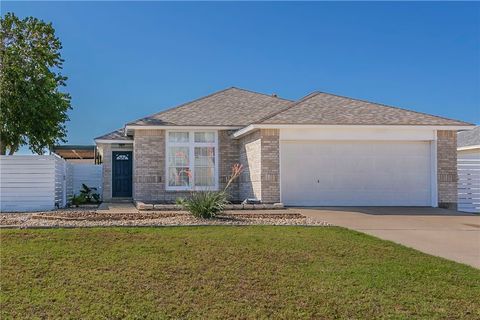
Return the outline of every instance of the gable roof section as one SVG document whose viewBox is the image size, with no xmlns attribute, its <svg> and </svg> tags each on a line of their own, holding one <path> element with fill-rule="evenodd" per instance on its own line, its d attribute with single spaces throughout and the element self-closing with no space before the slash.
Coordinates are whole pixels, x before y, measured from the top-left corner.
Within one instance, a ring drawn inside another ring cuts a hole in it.
<svg viewBox="0 0 480 320">
<path fill-rule="evenodd" d="M 300 124 L 323 125 L 443 125 L 452 125 L 459 126 L 472 124 L 461 121 L 454 120 L 409 110 L 341 96 L 319 92 L 314 92 L 286 109 L 262 120 L 259 124 Z"/>
<path fill-rule="evenodd" d="M 466 131 L 462 131 L 457 134 L 457 147 L 462 148 L 460 147 L 465 147 L 476 146 L 480 145 L 480 126 L 478 126 L 474 128 L 474 129 Z"/>
<path fill-rule="evenodd" d="M 104 135 L 97 137 L 93 140 L 120 140 L 128 142 L 128 141 L 132 141 L 134 139 L 130 136 L 126 136 L 124 133 L 124 128 L 120 128 Z"/>
<path fill-rule="evenodd" d="M 293 103 L 292 101 L 233 87 L 212 94 L 207 96 L 155 114 L 129 123 L 126 125 L 143 126 L 151 125 L 158 126 L 235 126 L 242 127 L 257 122 L 264 118 L 280 111 L 285 110 Z"/>
</svg>

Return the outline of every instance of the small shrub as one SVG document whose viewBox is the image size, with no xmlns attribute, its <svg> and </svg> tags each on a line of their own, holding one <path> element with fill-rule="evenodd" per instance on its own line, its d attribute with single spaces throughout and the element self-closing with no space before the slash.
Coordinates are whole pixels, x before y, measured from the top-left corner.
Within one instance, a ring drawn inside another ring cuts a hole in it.
<svg viewBox="0 0 480 320">
<path fill-rule="evenodd" d="M 100 200 L 100 194 L 93 192 L 97 190 L 97 188 L 91 188 L 84 184 L 82 184 L 82 188 L 80 191 L 80 196 L 83 196 L 84 200 L 85 198 L 85 203 L 98 203 Z"/>
<path fill-rule="evenodd" d="M 176 203 L 182 206 L 194 216 L 198 218 L 203 218 L 207 219 L 212 218 L 223 211 L 228 203 L 228 195 L 227 191 L 230 186 L 240 175 L 242 171 L 242 165 L 236 163 L 232 168 L 232 173 L 223 191 L 193 191 L 189 197 L 185 199 L 183 198 L 177 198 Z"/>
<path fill-rule="evenodd" d="M 226 192 L 222 191 L 218 192 L 212 191 L 199 191 L 197 192 L 193 192 L 191 196 L 188 199 L 184 200 L 182 204 L 186 210 L 187 210 L 194 216 L 198 218 L 203 218 L 207 219 L 215 217 L 216 215 L 224 210 L 225 206 L 228 202 Z"/>
<path fill-rule="evenodd" d="M 81 195 L 73 195 L 70 200 L 72 205 L 76 206 L 77 208 L 80 205 L 85 204 L 87 202 L 83 194 L 79 194 Z"/>
</svg>

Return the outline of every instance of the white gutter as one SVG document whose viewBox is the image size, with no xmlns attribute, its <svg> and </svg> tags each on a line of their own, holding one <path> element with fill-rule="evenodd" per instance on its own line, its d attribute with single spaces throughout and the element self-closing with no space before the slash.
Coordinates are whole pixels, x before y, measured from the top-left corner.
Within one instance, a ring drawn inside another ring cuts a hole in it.
<svg viewBox="0 0 480 320">
<path fill-rule="evenodd" d="M 99 143 L 112 144 L 116 143 L 121 144 L 132 144 L 133 142 L 133 140 L 123 140 L 119 139 L 117 140 L 111 139 L 113 140 L 107 139 L 94 139 L 95 143 Z"/>
<path fill-rule="evenodd" d="M 339 129 L 346 128 L 350 129 L 354 128 L 365 129 L 406 129 L 411 130 L 411 129 L 434 130 L 451 130 L 455 131 L 462 130 L 467 130 L 471 129 L 475 127 L 475 125 L 456 126 L 452 126 L 418 125 L 329 125 L 289 124 L 253 124 L 236 131 L 233 135 L 234 138 L 239 138 L 253 131 L 260 129 L 310 129 L 331 128 L 335 128 Z"/>
<path fill-rule="evenodd" d="M 470 146 L 466 146 L 457 148 L 457 151 L 471 150 L 476 149 L 480 149 L 480 145 L 474 145 Z"/>
</svg>

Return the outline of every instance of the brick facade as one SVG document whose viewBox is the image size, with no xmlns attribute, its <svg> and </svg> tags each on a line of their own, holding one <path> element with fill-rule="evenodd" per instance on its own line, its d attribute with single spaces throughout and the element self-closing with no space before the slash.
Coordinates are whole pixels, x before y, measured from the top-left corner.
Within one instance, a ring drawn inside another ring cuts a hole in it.
<svg viewBox="0 0 480 320">
<path fill-rule="evenodd" d="M 160 201 L 164 200 L 165 186 L 165 177 L 164 173 L 165 169 L 165 130 L 136 130 L 134 137 L 134 152 L 133 175 L 133 198 L 137 200 Z"/>
<path fill-rule="evenodd" d="M 219 188 L 223 189 L 230 175 L 232 166 L 236 163 L 241 163 L 244 169 L 238 181 L 230 187 L 231 201 L 241 201 L 247 198 L 255 198 L 267 203 L 280 202 L 279 129 L 261 129 L 253 132 L 237 140 L 232 138 L 232 131 L 222 130 L 218 132 L 219 162 Z M 161 202 L 174 202 L 176 198 L 189 195 L 189 191 L 165 191 L 166 176 L 165 167 L 165 130 L 136 130 L 132 150 L 132 145 L 101 144 L 103 163 L 103 197 L 105 201 L 111 200 L 112 151 L 118 151 L 133 150 L 133 198 L 137 200 Z M 438 203 L 439 207 L 455 208 L 457 201 L 457 172 L 456 131 L 437 131 L 437 169 Z"/>
<path fill-rule="evenodd" d="M 262 129 L 245 136 L 240 139 L 240 163 L 244 166 L 244 171 L 241 176 L 239 196 L 240 200 L 248 198 L 255 198 L 261 200 L 265 203 L 274 203 L 280 201 L 279 168 L 279 129 Z"/>
<path fill-rule="evenodd" d="M 256 131 L 241 138 L 239 142 L 239 160 L 243 167 L 243 171 L 239 179 L 239 199 L 241 200 L 249 198 L 261 199 L 261 136 L 260 131 Z"/>
<path fill-rule="evenodd" d="M 135 131 L 134 146 L 133 185 L 134 199 L 142 201 L 166 203 L 173 202 L 179 197 L 185 197 L 189 195 L 191 191 L 167 191 L 165 187 L 167 178 L 165 170 L 166 141 L 165 136 L 166 130 L 139 130 Z M 231 132 L 224 130 L 218 132 L 219 162 L 219 188 L 223 189 L 227 182 L 231 172 L 231 167 L 238 162 L 238 141 L 231 138 Z M 238 181 L 230 186 L 230 198 L 233 202 L 238 200 Z"/>
<path fill-rule="evenodd" d="M 457 203 L 457 136 L 456 131 L 437 131 L 437 174 L 438 196 L 438 203 L 439 207 L 456 209 Z"/>
<path fill-rule="evenodd" d="M 218 132 L 219 164 L 219 188 L 224 189 L 231 175 L 232 166 L 239 163 L 239 141 L 232 138 L 233 131 L 222 130 Z M 237 180 L 229 186 L 230 201 L 239 201 L 239 182 L 237 178 Z"/>
<path fill-rule="evenodd" d="M 266 203 L 273 203 L 280 202 L 280 182 L 279 153 L 280 146 L 279 145 L 279 129 L 260 129 L 261 139 L 261 188 L 262 192 L 261 196 L 261 200 Z"/>
</svg>

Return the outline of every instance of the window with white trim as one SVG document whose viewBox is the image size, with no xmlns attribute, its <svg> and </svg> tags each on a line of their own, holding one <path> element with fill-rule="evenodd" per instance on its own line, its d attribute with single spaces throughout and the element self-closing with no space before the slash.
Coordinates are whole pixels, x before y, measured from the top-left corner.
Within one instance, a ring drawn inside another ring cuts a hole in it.
<svg viewBox="0 0 480 320">
<path fill-rule="evenodd" d="M 216 190 L 218 187 L 218 136 L 216 131 L 167 131 L 166 144 L 166 165 L 167 179 L 166 190 Z"/>
</svg>

